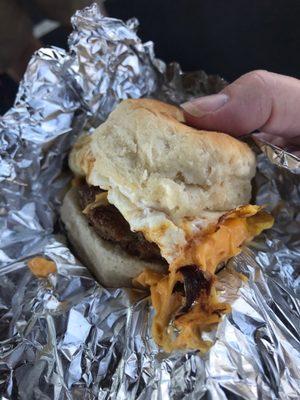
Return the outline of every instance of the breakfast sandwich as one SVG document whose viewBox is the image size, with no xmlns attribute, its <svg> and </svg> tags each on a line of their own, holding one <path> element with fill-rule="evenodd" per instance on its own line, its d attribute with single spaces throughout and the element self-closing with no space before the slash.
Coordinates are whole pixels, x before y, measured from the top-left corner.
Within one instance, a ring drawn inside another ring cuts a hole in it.
<svg viewBox="0 0 300 400">
<path fill-rule="evenodd" d="M 215 285 L 217 278 L 216 273 L 228 260 L 242 251 L 242 247 L 273 224 L 273 218 L 260 206 L 250 204 L 251 192 L 251 180 L 255 174 L 256 165 L 255 156 L 248 145 L 224 133 L 203 131 L 185 125 L 184 114 L 180 108 L 151 99 L 140 99 L 122 101 L 102 125 L 90 135 L 82 136 L 75 144 L 69 156 L 69 165 L 75 176 L 73 187 L 66 195 L 62 206 L 61 215 L 69 237 L 78 256 L 91 270 L 99 281 L 106 287 L 140 286 L 149 288 L 155 312 L 152 331 L 155 341 L 167 351 L 178 349 L 192 349 L 207 350 L 209 343 L 202 339 L 201 332 L 211 330 L 225 313 L 229 311 L 229 306 L 218 301 Z"/>
</svg>

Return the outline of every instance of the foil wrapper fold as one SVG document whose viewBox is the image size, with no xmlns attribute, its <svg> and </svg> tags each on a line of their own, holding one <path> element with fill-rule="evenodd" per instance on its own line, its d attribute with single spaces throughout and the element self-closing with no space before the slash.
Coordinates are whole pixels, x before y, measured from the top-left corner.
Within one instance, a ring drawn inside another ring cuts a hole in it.
<svg viewBox="0 0 300 400">
<path fill-rule="evenodd" d="M 58 222 L 61 201 L 70 179 L 66 166 L 66 156 L 73 142 L 83 129 L 88 129 L 102 122 L 118 102 L 125 98 L 152 97 L 179 104 L 192 97 L 218 92 L 226 84 L 221 78 L 208 76 L 202 71 L 184 74 L 178 64 L 167 65 L 155 57 L 152 43 L 142 43 L 136 34 L 138 23 L 134 18 L 126 23 L 102 16 L 96 6 L 76 12 L 72 20 L 74 30 L 69 39 L 70 51 L 53 48 L 39 50 L 32 59 L 20 87 L 14 107 L 0 120 L 0 393 L 2 399 L 210 399 L 296 399 L 300 398 L 299 287 L 300 255 L 300 159 L 265 142 L 257 141 L 258 171 L 255 181 L 257 204 L 266 204 L 277 220 L 274 227 L 259 237 L 240 255 L 232 260 L 219 274 L 220 297 L 231 304 L 232 312 L 224 318 L 215 331 L 205 335 L 215 343 L 205 357 L 191 351 L 166 354 L 156 346 L 151 335 L 152 308 L 146 293 L 137 290 L 119 289 L 106 289 L 100 286 L 72 254 Z M 35 276 L 27 266 L 28 260 L 39 254 L 56 262 L 57 272 L 43 279 Z M 239 271 L 248 277 L 248 281 L 241 280 Z"/>
</svg>

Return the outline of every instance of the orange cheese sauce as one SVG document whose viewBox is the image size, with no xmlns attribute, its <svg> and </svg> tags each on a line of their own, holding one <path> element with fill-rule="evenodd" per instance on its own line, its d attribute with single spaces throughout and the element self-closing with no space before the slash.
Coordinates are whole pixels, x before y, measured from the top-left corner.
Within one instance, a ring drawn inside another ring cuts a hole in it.
<svg viewBox="0 0 300 400">
<path fill-rule="evenodd" d="M 48 276 L 49 274 L 54 273 L 57 271 L 56 264 L 52 261 L 46 259 L 42 257 L 35 257 L 30 260 L 29 260 L 27 264 L 33 275 L 44 278 Z"/>
<path fill-rule="evenodd" d="M 215 272 L 219 264 L 225 262 L 242 251 L 242 246 L 264 230 L 271 227 L 273 223 L 273 217 L 261 209 L 261 207 L 248 205 L 232 211 L 223 216 L 216 225 L 196 236 L 191 238 L 179 257 L 169 266 L 169 273 L 165 275 L 149 270 L 144 271 L 134 282 L 146 287 L 150 287 L 152 304 L 156 312 L 152 327 L 152 333 L 156 343 L 169 352 L 176 349 L 195 349 L 206 352 L 212 343 L 201 339 L 201 333 L 211 331 L 220 320 L 222 315 L 230 311 L 230 305 L 219 302 L 214 286 L 210 291 L 200 290 L 197 300 L 187 312 L 183 314 L 178 313 L 185 304 L 185 295 L 181 292 L 173 291 L 177 282 L 183 282 L 183 277 L 180 271 L 181 266 L 196 265 L 203 273 L 206 279 L 211 280 L 214 284 L 216 280 Z"/>
</svg>

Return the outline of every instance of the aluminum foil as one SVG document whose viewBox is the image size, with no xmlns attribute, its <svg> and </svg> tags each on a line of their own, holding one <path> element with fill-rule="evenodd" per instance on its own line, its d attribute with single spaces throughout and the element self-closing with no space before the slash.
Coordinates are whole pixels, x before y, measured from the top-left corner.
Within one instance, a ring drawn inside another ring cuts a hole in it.
<svg viewBox="0 0 300 400">
<path fill-rule="evenodd" d="M 72 20 L 74 31 L 70 37 L 70 52 L 55 48 L 39 50 L 32 59 L 20 87 L 14 107 L 1 119 L 0 126 L 0 392 L 2 399 L 119 399 L 300 399 L 299 288 L 300 248 L 300 159 L 264 142 L 258 142 L 258 171 L 255 184 L 257 203 L 267 205 L 276 218 L 276 225 L 259 238 L 218 275 L 222 299 L 231 303 L 232 311 L 209 336 L 215 343 L 204 357 L 195 352 L 177 352 L 167 354 L 157 347 L 151 338 L 151 322 L 153 311 L 146 293 L 137 290 L 107 289 L 100 286 L 72 254 L 57 221 L 60 203 L 70 178 L 65 161 L 71 145 L 81 131 L 99 123 L 122 98 L 154 96 L 177 104 L 194 96 L 217 92 L 226 84 L 221 78 L 207 76 L 203 71 L 184 75 L 177 64 L 167 66 L 155 57 L 152 43 L 142 43 L 136 34 L 137 20 L 130 20 L 127 24 L 115 19 L 103 17 L 95 5 L 77 13 Z M 57 272 L 44 279 L 35 277 L 27 267 L 27 262 L 33 255 L 42 255 L 56 262 Z M 245 283 L 235 271 L 241 272 L 249 278 Z"/>
</svg>

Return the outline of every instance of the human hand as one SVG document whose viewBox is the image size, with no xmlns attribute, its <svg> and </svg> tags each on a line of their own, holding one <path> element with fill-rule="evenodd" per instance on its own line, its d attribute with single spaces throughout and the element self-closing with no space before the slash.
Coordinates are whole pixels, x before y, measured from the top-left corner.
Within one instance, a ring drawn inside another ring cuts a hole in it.
<svg viewBox="0 0 300 400">
<path fill-rule="evenodd" d="M 257 136 L 280 147 L 300 155 L 300 80 L 262 70 L 257 70 L 244 75 L 217 94 L 198 98 L 181 105 L 185 112 L 186 122 L 199 129 L 214 130 L 225 132 L 235 136 L 241 136 L 259 130 Z"/>
</svg>

